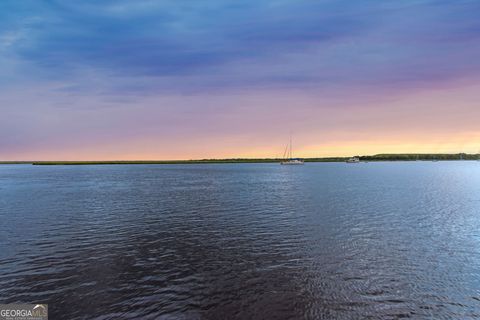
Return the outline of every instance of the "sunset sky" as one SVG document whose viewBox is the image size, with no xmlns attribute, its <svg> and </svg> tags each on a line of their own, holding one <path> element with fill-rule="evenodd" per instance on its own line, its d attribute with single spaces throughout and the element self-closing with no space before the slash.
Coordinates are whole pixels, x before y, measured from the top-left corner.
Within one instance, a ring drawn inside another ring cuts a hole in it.
<svg viewBox="0 0 480 320">
<path fill-rule="evenodd" d="M 480 149 L 480 0 L 454 0 L 252 0 L 232 1 L 222 0 L 104 1 L 50 0 L 0 1 L 0 160 L 58 160 L 181 159 L 281 156 L 292 131 L 296 156 L 307 157 L 406 152 L 460 152 L 477 153 Z"/>
</svg>

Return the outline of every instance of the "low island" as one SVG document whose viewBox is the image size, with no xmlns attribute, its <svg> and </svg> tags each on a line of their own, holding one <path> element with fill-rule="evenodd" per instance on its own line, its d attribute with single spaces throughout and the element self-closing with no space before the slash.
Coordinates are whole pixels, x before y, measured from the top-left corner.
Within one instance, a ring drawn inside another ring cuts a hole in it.
<svg viewBox="0 0 480 320">
<path fill-rule="evenodd" d="M 132 160 L 98 161 L 0 161 L 0 164 L 20 164 L 43 165 L 104 165 L 127 164 L 185 164 L 242 163 L 273 163 L 282 161 L 284 159 L 276 158 L 231 158 L 229 159 L 209 159 L 187 160 Z M 467 160 L 480 160 L 480 154 L 473 154 L 460 153 L 456 154 L 382 154 L 362 156 L 358 156 L 359 160 L 364 162 L 385 161 L 444 161 Z M 305 162 L 346 162 L 350 157 L 322 157 L 320 158 L 303 158 Z"/>
</svg>

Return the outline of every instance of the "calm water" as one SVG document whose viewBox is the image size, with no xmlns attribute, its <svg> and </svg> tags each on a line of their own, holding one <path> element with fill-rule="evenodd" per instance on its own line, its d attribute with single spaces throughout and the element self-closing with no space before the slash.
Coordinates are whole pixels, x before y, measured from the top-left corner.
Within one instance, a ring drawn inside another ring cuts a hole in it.
<svg viewBox="0 0 480 320">
<path fill-rule="evenodd" d="M 0 302 L 49 303 L 51 319 L 355 319 L 365 318 L 466 319 L 480 317 L 480 162 L 455 162 L 367 163 L 349 165 L 341 163 L 282 166 L 275 164 L 62 166 L 0 165 Z"/>
</svg>

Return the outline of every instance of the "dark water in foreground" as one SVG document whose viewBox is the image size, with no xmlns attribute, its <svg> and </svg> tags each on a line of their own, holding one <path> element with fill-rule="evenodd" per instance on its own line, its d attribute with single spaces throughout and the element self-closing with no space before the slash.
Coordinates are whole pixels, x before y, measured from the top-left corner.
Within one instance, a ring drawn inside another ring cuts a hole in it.
<svg viewBox="0 0 480 320">
<path fill-rule="evenodd" d="M 50 319 L 116 319 L 131 318 L 154 319 L 329 319 L 393 318 L 467 319 L 480 317 L 480 162 L 433 162 L 346 164 L 307 164 L 303 166 L 282 166 L 274 164 L 56 166 L 0 165 L 0 303 L 49 303 Z"/>
</svg>

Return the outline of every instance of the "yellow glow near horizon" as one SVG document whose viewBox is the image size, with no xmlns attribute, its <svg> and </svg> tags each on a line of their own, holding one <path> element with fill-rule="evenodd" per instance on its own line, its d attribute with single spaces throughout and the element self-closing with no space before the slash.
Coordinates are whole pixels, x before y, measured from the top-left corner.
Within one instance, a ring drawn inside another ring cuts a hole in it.
<svg viewBox="0 0 480 320">
<path fill-rule="evenodd" d="M 372 155 L 382 153 L 478 153 L 480 149 L 480 129 L 477 122 L 480 117 L 479 99 L 480 85 L 477 80 L 442 88 L 430 89 L 385 98 L 385 94 L 366 101 L 347 100 L 334 103 L 328 99 L 297 92 L 255 92 L 241 96 L 207 96 L 187 97 L 188 105 L 207 98 L 213 109 L 230 104 L 230 110 L 218 115 L 214 113 L 202 122 L 182 110 L 185 97 L 169 97 L 162 100 L 145 98 L 132 116 L 127 105 L 112 113 L 110 109 L 92 112 L 80 111 L 77 115 L 78 119 L 72 129 L 72 138 L 64 140 L 61 135 L 51 140 L 39 140 L 24 147 L 13 145 L 10 150 L 0 150 L 0 160 L 169 160 L 219 158 L 280 158 L 290 135 L 284 124 L 287 118 L 294 134 L 294 157 L 322 157 L 364 155 Z M 90 133 L 89 129 L 96 125 L 96 118 L 99 114 L 105 117 L 112 115 L 111 122 L 118 125 L 112 135 L 109 128 L 95 128 L 99 133 Z M 163 127 L 156 125 L 155 115 L 151 114 L 157 105 L 169 105 L 168 114 L 161 114 L 163 123 L 172 122 L 176 125 Z M 128 129 L 139 122 L 153 123 L 152 127 L 138 132 Z M 295 103 L 304 107 L 297 111 L 287 108 Z M 85 103 L 94 103 L 86 99 Z"/>
</svg>

